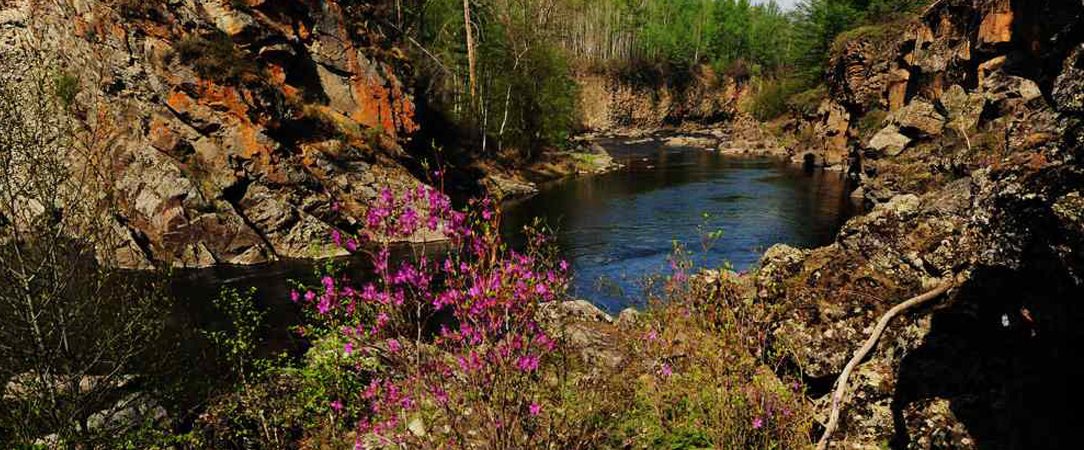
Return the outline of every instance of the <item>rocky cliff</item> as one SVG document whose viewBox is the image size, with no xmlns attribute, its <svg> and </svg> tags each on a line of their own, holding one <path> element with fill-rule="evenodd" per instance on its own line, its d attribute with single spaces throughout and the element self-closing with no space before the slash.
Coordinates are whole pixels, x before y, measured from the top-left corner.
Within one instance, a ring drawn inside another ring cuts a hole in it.
<svg viewBox="0 0 1084 450">
<path fill-rule="evenodd" d="M 739 101 L 746 91 L 746 86 L 725 75 L 716 73 L 708 66 L 697 66 L 690 69 L 688 74 L 679 75 L 663 73 L 660 69 L 649 67 L 626 71 L 582 74 L 576 77 L 581 89 L 581 106 L 584 127 L 591 130 L 608 131 L 626 129 L 653 130 L 684 125 L 711 125 L 729 120 L 736 115 Z"/>
<path fill-rule="evenodd" d="M 389 12 L 382 2 L 263 0 L 36 1 L 8 0 L 0 3 L 1 76 L 10 83 L 23 83 L 35 57 L 45 54 L 65 76 L 78 78 L 77 113 L 91 111 L 124 125 L 115 145 L 119 150 L 112 165 L 115 195 L 121 206 L 114 225 L 127 244 L 113 250 L 125 266 L 142 267 L 154 264 L 194 267 L 223 263 L 252 264 L 279 258 L 328 256 L 336 251 L 325 245 L 330 228 L 353 229 L 380 187 L 408 188 L 419 183 L 406 169 L 413 161 L 403 148 L 417 128 L 410 89 L 412 71 L 399 41 L 376 26 Z"/>
<path fill-rule="evenodd" d="M 1078 1 L 983 0 L 941 0 L 913 19 L 847 33 L 835 45 L 823 111 L 841 111 L 836 121 L 828 113 L 800 126 L 842 128 L 832 155 L 844 155 L 849 174 L 860 186 L 857 194 L 875 206 L 871 213 L 848 222 L 833 245 L 808 252 L 778 245 L 767 252 L 757 277 L 758 300 L 775 305 L 775 347 L 792 355 L 793 368 L 809 380 L 824 412 L 828 409 L 828 391 L 849 358 L 868 335 L 879 316 L 899 302 L 946 280 L 956 280 L 955 287 L 941 300 L 894 322 L 871 356 L 857 371 L 832 448 L 956 449 L 1057 449 L 1074 447 L 1078 439 L 1071 413 L 1083 400 L 1074 356 L 1084 341 L 1079 322 L 1084 316 L 1084 238 L 1084 166 L 1082 86 L 1084 82 L 1084 4 Z"/>
</svg>

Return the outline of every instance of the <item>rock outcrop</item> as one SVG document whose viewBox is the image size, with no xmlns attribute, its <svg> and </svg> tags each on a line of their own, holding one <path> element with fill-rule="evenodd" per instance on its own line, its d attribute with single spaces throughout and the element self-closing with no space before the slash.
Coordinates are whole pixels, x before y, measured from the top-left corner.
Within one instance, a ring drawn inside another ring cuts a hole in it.
<svg viewBox="0 0 1084 450">
<path fill-rule="evenodd" d="M 1074 426 L 1064 418 L 1084 399 L 1076 383 L 1084 373 L 1071 367 L 1070 357 L 1084 340 L 1077 323 L 1083 319 L 1084 269 L 1082 234 L 1084 171 L 1084 116 L 1081 105 L 1084 5 L 1078 1 L 941 0 L 913 20 L 885 25 L 887 32 L 855 32 L 836 45 L 829 78 L 830 101 L 851 114 L 847 130 L 850 173 L 873 210 L 847 223 L 833 245 L 809 251 L 777 246 L 766 253 L 757 280 L 757 299 L 775 305 L 774 345 L 791 353 L 792 369 L 805 375 L 826 414 L 831 384 L 884 311 L 948 278 L 959 282 L 941 301 L 894 321 L 870 358 L 852 376 L 852 389 L 845 398 L 842 426 L 830 448 L 957 449 L 1055 449 L 1075 446 Z"/>
<path fill-rule="evenodd" d="M 407 169 L 410 159 L 403 146 L 417 129 L 410 90 L 411 70 L 399 44 L 358 19 L 381 14 L 376 6 L 335 1 L 303 2 L 279 0 L 76 1 L 66 2 L 6 1 L 0 11 L 3 59 L 0 76 L 18 83 L 29 62 L 17 43 L 27 38 L 79 80 L 78 106 L 129 126 L 117 135 L 118 158 L 114 163 L 115 195 L 120 205 L 115 227 L 128 243 L 115 251 L 126 267 L 145 267 L 154 263 L 195 268 L 219 263 L 250 264 L 281 258 L 330 256 L 338 251 L 326 244 L 330 229 L 354 230 L 367 209 L 368 202 L 381 188 L 410 189 L 419 183 Z"/>
<path fill-rule="evenodd" d="M 676 77 L 662 76 L 654 78 L 647 74 L 637 77 L 628 77 L 617 74 L 593 74 L 577 77 L 581 90 L 581 104 L 583 112 L 583 126 L 592 130 L 609 131 L 623 129 L 638 129 L 651 130 L 688 124 L 712 124 L 721 122 L 736 115 L 738 101 L 743 94 L 744 85 L 724 75 L 714 73 L 709 66 L 696 66 L 685 82 L 675 82 Z"/>
</svg>

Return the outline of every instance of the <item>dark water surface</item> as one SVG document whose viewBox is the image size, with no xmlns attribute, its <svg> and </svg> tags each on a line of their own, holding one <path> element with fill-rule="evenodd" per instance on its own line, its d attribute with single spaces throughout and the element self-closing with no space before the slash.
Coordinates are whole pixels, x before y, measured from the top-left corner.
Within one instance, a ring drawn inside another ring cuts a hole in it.
<svg viewBox="0 0 1084 450">
<path fill-rule="evenodd" d="M 572 295 L 589 300 L 611 313 L 635 304 L 642 296 L 642 280 L 645 275 L 667 273 L 674 240 L 693 250 L 696 263 L 712 268 L 729 262 L 735 270 L 744 270 L 755 264 L 765 249 L 779 242 L 809 248 L 830 243 L 845 221 L 857 212 L 838 172 L 808 171 L 776 159 L 729 157 L 701 149 L 665 147 L 650 141 L 635 146 L 612 141 L 602 143 L 615 158 L 628 164 L 626 168 L 609 174 L 562 181 L 543 187 L 539 195 L 510 204 L 504 209 L 506 230 L 513 231 L 539 216 L 557 230 L 557 241 L 575 273 Z M 701 237 L 704 233 L 720 229 L 724 233 L 705 253 Z"/>
</svg>

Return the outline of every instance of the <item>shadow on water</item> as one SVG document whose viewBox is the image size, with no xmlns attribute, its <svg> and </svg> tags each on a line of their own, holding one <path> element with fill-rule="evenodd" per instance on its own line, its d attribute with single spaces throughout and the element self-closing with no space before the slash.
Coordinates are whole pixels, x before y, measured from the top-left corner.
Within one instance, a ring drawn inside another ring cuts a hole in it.
<svg viewBox="0 0 1084 450">
<path fill-rule="evenodd" d="M 204 269 L 184 270 L 176 273 L 172 285 L 174 295 L 183 306 L 177 319 L 187 323 L 191 329 L 223 329 L 229 326 L 230 319 L 217 310 L 214 301 L 226 287 L 245 292 L 252 288 L 257 289 L 254 298 L 257 308 L 266 311 L 264 345 L 260 350 L 267 356 L 285 351 L 295 353 L 302 351 L 308 343 L 292 332 L 292 327 L 301 324 L 303 317 L 301 307 L 290 300 L 290 293 L 299 283 L 304 286 L 314 287 L 319 285 L 317 268 L 330 263 L 338 266 L 347 279 L 360 284 L 372 279 L 372 265 L 368 257 L 363 254 L 337 258 L 317 263 L 310 260 L 288 260 L 257 266 L 220 265 Z M 392 261 L 405 258 L 408 252 L 419 251 L 431 255 L 442 254 L 444 246 L 440 243 L 415 247 L 399 246 L 392 249 L 391 256 Z"/>
</svg>

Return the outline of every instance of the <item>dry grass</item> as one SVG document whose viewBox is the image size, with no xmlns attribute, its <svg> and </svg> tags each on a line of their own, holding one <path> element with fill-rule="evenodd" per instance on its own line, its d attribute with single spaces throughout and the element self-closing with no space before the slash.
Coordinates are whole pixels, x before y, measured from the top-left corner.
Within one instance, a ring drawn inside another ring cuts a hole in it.
<svg viewBox="0 0 1084 450">
<path fill-rule="evenodd" d="M 625 364 L 614 379 L 616 383 L 632 386 L 633 396 L 625 413 L 618 417 L 611 443 L 637 449 L 736 448 L 802 448 L 810 445 L 811 410 L 804 398 L 804 388 L 799 382 L 780 378 L 774 369 L 778 361 L 769 349 L 766 322 L 769 308 L 751 301 L 748 290 L 734 278 L 711 282 L 698 277 L 684 281 L 680 275 L 664 281 L 663 293 L 635 323 L 621 330 Z"/>
</svg>

